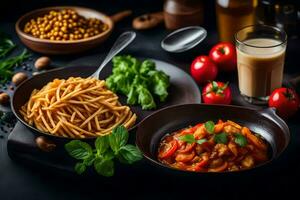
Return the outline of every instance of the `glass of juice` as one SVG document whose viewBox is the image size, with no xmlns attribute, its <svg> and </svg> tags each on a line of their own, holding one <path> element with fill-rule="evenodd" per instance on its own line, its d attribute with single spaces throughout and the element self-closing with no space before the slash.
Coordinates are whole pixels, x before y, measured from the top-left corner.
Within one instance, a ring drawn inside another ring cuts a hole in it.
<svg viewBox="0 0 300 200">
<path fill-rule="evenodd" d="M 245 27 L 237 32 L 235 35 L 235 40 L 237 52 L 237 61 L 238 71 L 239 89 L 241 93 L 248 102 L 255 104 L 262 104 L 266 103 L 271 92 L 275 89 L 281 87 L 282 83 L 283 75 L 285 53 L 287 42 L 287 36 L 284 31 L 276 27 L 261 25 L 254 25 Z"/>
</svg>

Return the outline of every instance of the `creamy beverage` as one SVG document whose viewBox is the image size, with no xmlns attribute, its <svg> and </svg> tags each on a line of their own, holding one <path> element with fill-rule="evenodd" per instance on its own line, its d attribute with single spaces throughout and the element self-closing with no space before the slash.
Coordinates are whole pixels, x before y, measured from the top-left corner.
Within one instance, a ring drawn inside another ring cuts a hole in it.
<svg viewBox="0 0 300 200">
<path fill-rule="evenodd" d="M 284 61 L 286 44 L 282 45 L 282 41 L 270 38 L 255 38 L 253 39 L 247 39 L 242 41 L 243 45 L 237 45 L 237 59 L 238 69 L 239 87 L 241 94 L 250 97 L 256 97 L 256 98 L 269 96 L 272 91 L 277 88 L 281 87 L 282 83 L 283 75 Z"/>
</svg>

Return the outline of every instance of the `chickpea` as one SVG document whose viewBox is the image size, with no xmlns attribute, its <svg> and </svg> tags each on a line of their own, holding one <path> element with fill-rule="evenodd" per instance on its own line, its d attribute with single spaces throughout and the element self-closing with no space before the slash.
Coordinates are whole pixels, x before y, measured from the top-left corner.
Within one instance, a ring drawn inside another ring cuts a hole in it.
<svg viewBox="0 0 300 200">
<path fill-rule="evenodd" d="M 36 19 L 31 19 L 25 24 L 24 28 L 24 32 L 32 35 L 37 38 L 55 40 L 74 40 L 91 37 L 100 33 L 108 29 L 108 26 L 101 21 L 95 18 L 89 18 L 87 19 L 79 15 L 75 10 L 69 9 L 62 10 L 57 11 L 53 10 L 43 16 L 35 18 Z"/>
</svg>

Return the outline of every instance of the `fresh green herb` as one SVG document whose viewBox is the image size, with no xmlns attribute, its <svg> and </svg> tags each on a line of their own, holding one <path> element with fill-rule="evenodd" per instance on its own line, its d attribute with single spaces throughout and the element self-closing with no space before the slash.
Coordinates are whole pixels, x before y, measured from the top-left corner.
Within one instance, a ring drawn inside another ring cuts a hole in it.
<svg viewBox="0 0 300 200">
<path fill-rule="evenodd" d="M 192 134 L 188 134 L 186 135 L 180 136 L 179 139 L 180 140 L 184 141 L 188 143 L 193 143 L 195 142 L 199 144 L 202 144 L 207 141 L 206 139 L 202 139 L 196 140 Z"/>
<path fill-rule="evenodd" d="M 144 110 L 148 110 L 156 108 L 155 97 L 157 97 L 160 102 L 164 102 L 168 96 L 168 92 L 167 90 L 170 85 L 169 76 L 164 73 L 164 72 L 156 70 L 156 67 L 154 62 L 150 60 L 146 60 L 142 62 L 133 57 L 128 55 L 129 56 L 117 56 L 113 58 L 113 74 L 106 79 L 106 81 L 108 88 L 115 92 L 123 94 L 127 96 L 127 104 L 133 105 L 140 104 Z"/>
<path fill-rule="evenodd" d="M 79 174 L 82 174 L 86 169 L 86 165 L 83 163 L 76 163 L 75 167 L 75 171 Z"/>
<path fill-rule="evenodd" d="M 112 160 L 97 158 L 94 163 L 94 167 L 97 173 L 103 176 L 109 177 L 114 175 L 114 164 L 113 160 Z"/>
<path fill-rule="evenodd" d="M 16 46 L 7 34 L 3 33 L 4 32 L 0 31 L 0 58 L 2 58 L 8 55 Z"/>
<path fill-rule="evenodd" d="M 88 166 L 94 166 L 95 171 L 99 174 L 103 176 L 109 177 L 114 175 L 114 159 L 118 158 L 119 162 L 130 164 L 142 159 L 142 155 L 136 146 L 128 144 L 127 143 L 129 135 L 125 127 L 121 126 L 117 126 L 112 132 L 109 136 L 98 137 L 95 142 L 95 150 L 87 143 L 83 142 L 79 140 L 74 140 L 66 144 L 65 147 L 70 156 L 81 161 L 76 164 L 74 168 L 77 173 L 81 174 L 85 171 Z"/>
<path fill-rule="evenodd" d="M 120 148 L 119 154 L 125 159 L 122 159 L 123 163 L 125 160 L 125 163 L 131 164 L 137 161 L 142 159 L 142 156 L 140 152 L 136 147 L 136 146 L 128 144 Z"/>
<path fill-rule="evenodd" d="M 204 125 L 206 130 L 208 133 L 213 134 L 214 133 L 214 129 L 215 125 L 213 121 L 207 121 Z"/>
<path fill-rule="evenodd" d="M 223 132 L 224 133 L 216 134 L 214 137 L 214 141 L 219 144 L 219 143 L 222 144 L 227 144 L 228 143 L 228 139 L 227 134 Z"/>
<path fill-rule="evenodd" d="M 80 141 L 81 140 L 73 140 L 65 145 L 65 147 L 71 157 L 72 157 L 79 160 L 81 159 L 83 160 L 89 157 L 93 152 L 91 147 L 88 143 Z"/>
<path fill-rule="evenodd" d="M 184 141 L 188 143 L 192 143 L 196 142 L 196 141 L 193 135 L 191 134 L 187 134 L 182 136 L 181 137 L 180 135 L 179 140 Z"/>
<path fill-rule="evenodd" d="M 6 59 L 0 61 L 0 82 L 4 83 L 5 82 L 10 79 L 13 74 L 13 68 L 14 66 L 23 62 L 30 57 L 30 55 L 27 51 L 26 48 L 20 55 Z"/>
<path fill-rule="evenodd" d="M 242 147 L 246 146 L 248 142 L 247 141 L 246 137 L 241 134 L 237 133 L 239 134 L 235 134 L 235 140 L 234 140 L 236 144 L 237 144 Z"/>
<path fill-rule="evenodd" d="M 197 140 L 196 143 L 200 144 L 204 144 L 202 143 L 207 142 L 207 139 L 203 138 L 204 139 Z"/>
</svg>

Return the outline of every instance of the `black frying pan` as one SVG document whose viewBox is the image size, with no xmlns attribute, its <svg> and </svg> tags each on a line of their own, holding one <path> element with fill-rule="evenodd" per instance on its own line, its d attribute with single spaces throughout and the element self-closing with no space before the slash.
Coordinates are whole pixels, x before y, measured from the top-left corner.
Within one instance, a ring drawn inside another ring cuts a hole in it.
<svg viewBox="0 0 300 200">
<path fill-rule="evenodd" d="M 172 106 L 158 111 L 143 120 L 137 128 L 136 137 L 136 143 L 138 147 L 143 153 L 146 159 L 156 166 L 168 169 L 170 168 L 160 163 L 157 159 L 157 150 L 161 139 L 164 135 L 198 123 L 210 120 L 217 121 L 218 119 L 231 120 L 249 128 L 262 136 L 267 140 L 271 147 L 271 157 L 269 162 L 276 158 L 285 150 L 289 143 L 290 137 L 289 129 L 286 123 L 279 117 L 275 113 L 274 109 L 270 108 L 259 111 L 239 106 L 219 105 L 197 104 L 186 104 L 182 105 Z M 195 173 L 193 172 L 187 172 L 179 171 L 185 173 Z"/>
</svg>

